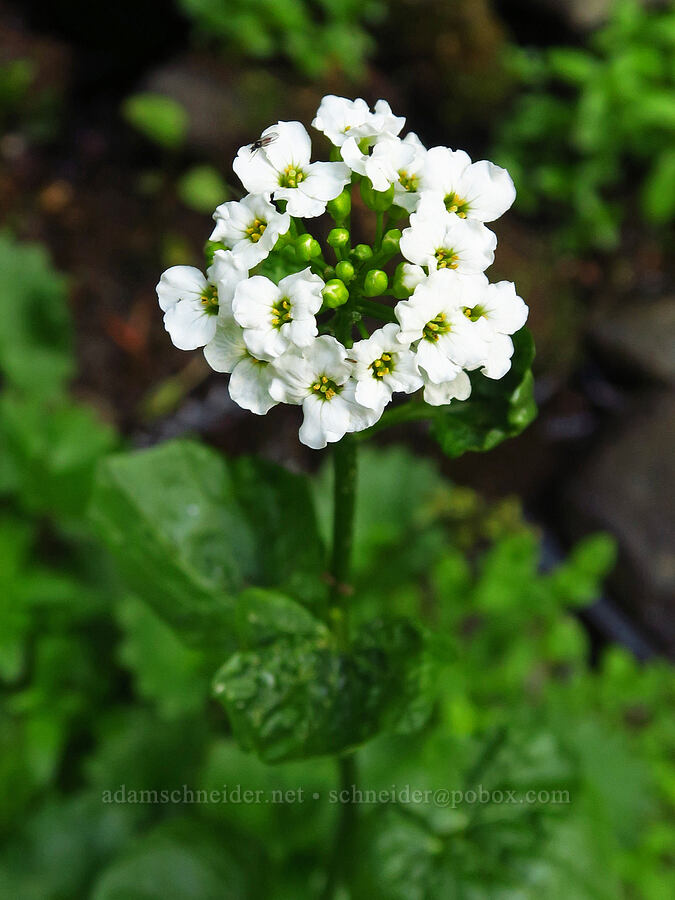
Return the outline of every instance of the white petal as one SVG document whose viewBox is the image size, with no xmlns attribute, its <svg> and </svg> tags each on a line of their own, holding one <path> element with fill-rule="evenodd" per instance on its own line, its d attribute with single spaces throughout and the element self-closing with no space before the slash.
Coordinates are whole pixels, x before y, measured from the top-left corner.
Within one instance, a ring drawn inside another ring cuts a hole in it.
<svg viewBox="0 0 675 900">
<path fill-rule="evenodd" d="M 488 285 L 483 303 L 489 321 L 495 331 L 504 334 L 513 334 L 524 326 L 528 316 L 528 307 L 516 293 L 515 284 L 503 281 Z"/>
<path fill-rule="evenodd" d="M 201 271 L 194 267 L 181 265 L 171 267 L 163 273 L 156 287 L 160 308 L 165 312 L 182 299 L 199 299 L 207 285 L 207 280 Z"/>
<path fill-rule="evenodd" d="M 278 173 L 282 173 L 289 165 L 298 168 L 303 168 L 309 164 L 311 153 L 311 138 L 302 123 L 295 121 L 287 122 L 281 121 L 262 132 L 264 136 L 275 132 L 276 138 L 262 149 L 270 163 Z"/>
<path fill-rule="evenodd" d="M 491 379 L 497 380 L 503 377 L 511 368 L 511 361 L 514 351 L 513 343 L 510 337 L 506 335 L 497 334 L 492 341 L 487 344 L 487 354 L 484 360 L 485 364 L 481 370 L 482 374 Z"/>
<path fill-rule="evenodd" d="M 279 177 L 278 173 L 268 160 L 262 150 L 251 151 L 248 145 L 240 148 L 233 164 L 233 168 L 246 190 L 252 193 L 271 193 L 278 187 Z"/>
<path fill-rule="evenodd" d="M 229 393 L 233 400 L 241 407 L 259 415 L 265 415 L 277 402 L 270 396 L 269 389 L 271 378 L 268 365 L 246 358 L 239 362 L 232 373 L 229 383 Z"/>
<path fill-rule="evenodd" d="M 299 189 L 310 197 L 319 200 L 328 201 L 337 197 L 341 192 L 350 179 L 350 172 L 348 166 L 339 162 L 315 162 L 305 168 L 306 178 L 299 184 Z"/>
<path fill-rule="evenodd" d="M 483 222 L 491 222 L 498 218 L 512 206 L 516 196 L 515 186 L 507 170 L 484 159 L 471 165 L 463 174 L 460 189 L 462 196 L 469 204 L 467 213 L 468 217 Z"/>
<path fill-rule="evenodd" d="M 466 372 L 460 371 L 454 379 L 440 384 L 436 384 L 429 382 L 425 385 L 424 396 L 424 401 L 430 405 L 435 406 L 447 405 L 452 399 L 465 400 L 471 395 L 471 382 Z"/>
<path fill-rule="evenodd" d="M 187 300 L 182 300 L 168 309 L 164 316 L 164 325 L 174 344 L 180 350 L 193 350 L 204 346 L 209 343 L 216 333 L 217 317 L 212 315 L 208 315 L 199 307 Z"/>
<path fill-rule="evenodd" d="M 422 340 L 417 349 L 417 363 L 419 367 L 427 376 L 429 380 L 435 383 L 440 383 L 453 379 L 459 371 L 459 365 L 451 360 L 445 352 L 441 341 L 435 342 Z"/>
<path fill-rule="evenodd" d="M 232 303 L 232 309 L 235 320 L 244 328 L 271 327 L 272 307 L 282 296 L 277 286 L 270 280 L 263 276 L 254 276 L 237 284 Z"/>
<path fill-rule="evenodd" d="M 390 400 L 392 393 L 392 388 L 381 379 L 375 378 L 370 371 L 364 377 L 357 380 L 355 391 L 355 398 L 358 403 L 371 409 L 375 410 L 379 408 Z"/>
<path fill-rule="evenodd" d="M 236 365 L 247 356 L 247 349 L 243 339 L 243 331 L 233 318 L 219 316 L 214 337 L 204 348 L 204 355 L 208 363 L 216 372 L 227 373 L 232 372 Z"/>
</svg>

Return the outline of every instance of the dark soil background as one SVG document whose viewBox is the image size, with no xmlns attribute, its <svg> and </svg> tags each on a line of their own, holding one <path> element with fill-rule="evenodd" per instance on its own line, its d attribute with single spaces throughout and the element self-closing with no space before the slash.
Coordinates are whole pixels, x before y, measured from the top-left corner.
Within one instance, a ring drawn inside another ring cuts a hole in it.
<svg viewBox="0 0 675 900">
<path fill-rule="evenodd" d="M 374 100 L 384 95 L 425 142 L 465 147 L 476 159 L 487 153 L 493 122 L 506 115 L 514 88 L 502 69 L 501 52 L 507 40 L 543 45 L 581 42 L 590 24 L 580 3 L 470 0 L 394 0 L 378 32 L 378 47 L 364 83 L 355 86 L 338 73 L 312 84 L 281 62 L 268 65 L 227 58 L 191 40 L 190 26 L 169 2 L 119 0 L 109 5 L 36 0 L 0 3 L 0 62 L 29 57 L 38 66 L 27 115 L 7 127 L 0 140 L 0 223 L 22 239 L 46 243 L 58 268 L 69 275 L 81 370 L 74 388 L 139 447 L 189 431 L 230 453 L 256 452 L 300 468 L 315 469 L 323 457 L 298 444 L 296 410 L 278 407 L 263 419 L 251 416 L 230 402 L 224 377 L 212 374 L 198 353 L 187 355 L 175 349 L 164 332 L 153 289 L 163 268 L 177 262 L 198 264 L 211 221 L 180 203 L 174 177 L 191 163 L 213 163 L 235 189 L 230 162 L 237 148 L 278 118 L 297 118 L 309 123 L 322 95 L 331 92 Z M 675 586 L 672 503 L 675 486 L 674 437 L 675 317 L 672 276 L 662 245 L 638 226 L 626 228 L 622 248 L 612 256 L 569 258 L 555 252 L 549 223 L 522 220 L 513 211 L 498 223 L 499 248 L 490 278 L 514 280 L 531 309 L 530 325 L 538 348 L 536 368 L 540 418 L 522 435 L 489 454 L 448 462 L 420 427 L 407 426 L 386 436 L 437 458 L 447 475 L 492 497 L 520 494 L 529 516 L 543 528 L 552 559 L 580 535 L 602 527 L 617 536 L 622 556 L 607 593 L 588 613 L 589 626 L 599 640 L 621 639 L 642 656 L 675 649 L 671 602 Z M 188 141 L 182 152 L 170 157 L 131 130 L 119 113 L 123 99 L 138 90 L 156 90 L 183 102 L 191 114 Z M 159 416 L 157 399 L 168 378 L 176 401 Z"/>
</svg>

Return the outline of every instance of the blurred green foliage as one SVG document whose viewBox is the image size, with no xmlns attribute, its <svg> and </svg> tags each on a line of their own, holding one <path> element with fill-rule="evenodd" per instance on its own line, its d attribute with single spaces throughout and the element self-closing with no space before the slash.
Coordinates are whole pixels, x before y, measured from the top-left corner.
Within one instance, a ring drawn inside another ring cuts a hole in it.
<svg viewBox="0 0 675 900">
<path fill-rule="evenodd" d="M 197 212 L 211 214 L 216 207 L 228 199 L 230 195 L 230 190 L 219 172 L 213 167 L 209 165 L 198 165 L 189 169 L 180 177 L 177 186 L 179 196 L 184 204 Z"/>
<path fill-rule="evenodd" d="M 518 206 L 523 212 L 544 214 L 545 219 L 559 223 L 564 244 L 574 250 L 611 250 L 618 245 L 622 226 L 632 219 L 660 227 L 675 219 L 675 7 L 649 8 L 635 0 L 616 0 L 609 22 L 590 37 L 587 48 L 558 47 L 542 51 L 513 48 L 509 59 L 524 88 L 497 135 L 494 156 L 512 172 L 518 191 Z"/>
<path fill-rule="evenodd" d="M 387 6 L 379 0 L 261 0 L 253 3 L 242 0 L 178 0 L 179 6 L 195 24 L 198 33 L 219 43 L 228 57 L 269 60 L 284 56 L 303 75 L 315 79 L 337 68 L 354 81 L 363 78 L 367 56 L 375 46 L 366 26 L 376 23 L 384 14 Z"/>
<path fill-rule="evenodd" d="M 122 104 L 122 114 L 129 123 L 148 139 L 168 149 L 179 149 L 184 142 L 188 127 L 188 113 L 182 105 L 170 97 L 160 94 L 147 92 L 130 95 Z"/>
<path fill-rule="evenodd" d="M 227 682 L 246 694 L 251 654 L 274 654 L 280 679 L 310 640 L 317 649 L 311 664 L 328 659 L 314 612 L 322 597 L 323 544 L 311 539 L 314 515 L 327 533 L 331 515 L 328 468 L 311 481 L 254 460 L 226 461 L 199 444 L 183 440 L 142 453 L 114 453 L 117 440 L 92 412 L 68 396 L 66 375 L 48 390 L 39 366 L 33 383 L 16 364 L 10 343 L 0 341 L 0 495 L 0 835 L 0 897 L 16 900 L 199 898 L 319 897 L 338 805 L 329 799 L 335 784 L 334 762 L 324 756 L 270 766 L 240 748 L 232 735 L 260 737 L 253 706 L 238 706 L 230 717 L 211 699 L 211 681 L 226 655 L 216 639 L 207 650 L 185 644 L 180 612 L 195 621 L 228 622 L 239 661 L 228 663 Z M 673 896 L 671 825 L 675 786 L 672 673 L 665 663 L 637 664 L 626 651 L 614 647 L 591 669 L 587 634 L 573 611 L 595 598 L 615 552 L 606 536 L 589 537 L 558 567 L 540 572 L 540 539 L 511 499 L 494 506 L 443 479 L 435 465 L 399 449 L 364 450 L 360 470 L 354 586 L 365 664 L 344 670 L 362 693 L 354 741 L 369 737 L 362 723 L 389 708 L 389 698 L 363 687 L 378 684 L 377 657 L 370 654 L 366 625 L 374 616 L 419 621 L 417 635 L 404 628 L 387 642 L 393 649 L 421 645 L 428 673 L 421 707 L 359 750 L 360 789 L 485 790 L 491 797 L 476 804 L 416 802 L 405 792 L 389 803 L 362 803 L 352 896 L 412 900 L 431 898 L 661 898 Z M 36 248 L 1 238 L 0 252 L 42 272 L 29 293 L 10 278 L 0 295 L 3 315 L 14 305 L 51 310 L 54 329 L 20 331 L 26 355 L 53 353 L 59 373 L 73 371 L 63 285 Z M 100 471 L 93 502 L 98 529 L 123 558 L 116 530 L 120 506 L 134 507 L 139 519 L 126 541 L 125 585 L 97 542 L 86 509 L 96 463 Z M 296 802 L 165 802 L 160 794 L 187 790 L 295 791 Z M 316 718 L 287 720 L 298 702 L 292 695 L 271 719 L 266 748 L 317 722 Z M 498 803 L 492 791 L 569 791 L 569 802 Z M 167 567 L 165 597 L 154 582 L 160 549 Z M 157 802 L 122 802 L 140 790 L 158 792 Z M 393 677 L 398 699 L 405 691 L 406 673 Z M 327 727 L 341 729 L 345 718 L 327 716 Z M 247 588 L 253 570 L 266 587 Z M 254 664 L 255 678 L 272 670 Z M 294 653 L 273 649 L 281 639 Z M 229 498 L 215 510 L 213 496 Z"/>
</svg>

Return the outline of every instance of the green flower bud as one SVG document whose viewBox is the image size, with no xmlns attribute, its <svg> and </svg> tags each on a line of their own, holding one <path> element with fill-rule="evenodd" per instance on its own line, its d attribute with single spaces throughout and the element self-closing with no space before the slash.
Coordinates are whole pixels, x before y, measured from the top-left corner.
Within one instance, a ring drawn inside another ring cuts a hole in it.
<svg viewBox="0 0 675 900">
<path fill-rule="evenodd" d="M 309 234 L 305 233 L 295 238 L 295 248 L 298 258 L 303 261 L 310 261 L 312 258 L 317 257 L 321 254 L 321 248 L 317 240 Z"/>
<path fill-rule="evenodd" d="M 364 283 L 363 292 L 365 296 L 370 297 L 378 296 L 384 293 L 388 287 L 388 276 L 383 270 L 377 269 L 372 269 L 367 274 Z"/>
<path fill-rule="evenodd" d="M 211 265 L 216 251 L 220 249 L 227 249 L 222 242 L 209 240 L 205 243 L 204 252 L 207 264 L 207 265 Z"/>
<path fill-rule="evenodd" d="M 334 268 L 330 265 L 326 265 L 322 273 L 321 274 L 324 281 L 330 280 L 330 279 L 334 278 L 336 273 Z"/>
<path fill-rule="evenodd" d="M 350 239 L 350 234 L 348 230 L 341 227 L 331 229 L 327 236 L 327 243 L 334 248 L 342 248 L 348 246 Z"/>
<path fill-rule="evenodd" d="M 346 283 L 350 282 L 355 277 L 355 270 L 353 264 L 347 260 L 343 260 L 335 266 L 335 273 L 339 279 Z"/>
<path fill-rule="evenodd" d="M 399 251 L 400 240 L 402 235 L 401 231 L 398 229 L 389 229 L 383 236 L 380 252 L 383 256 L 389 259 Z"/>
<path fill-rule="evenodd" d="M 356 261 L 360 263 L 365 261 L 373 256 L 373 250 L 368 244 L 359 244 L 352 250 L 351 254 Z"/>
<path fill-rule="evenodd" d="M 337 308 L 345 304 L 349 298 L 349 293 L 343 282 L 339 279 L 335 278 L 327 282 L 322 292 L 324 305 L 330 308 Z"/>
<path fill-rule="evenodd" d="M 349 189 L 345 189 L 339 196 L 328 202 L 326 208 L 328 213 L 337 224 L 341 224 L 349 217 L 351 210 L 351 194 Z"/>
<path fill-rule="evenodd" d="M 364 202 L 369 208 L 375 211 L 380 212 L 388 210 L 392 204 L 394 196 L 394 186 L 392 184 L 387 191 L 381 192 L 374 189 L 369 178 L 363 178 L 361 182 L 361 195 Z"/>
</svg>

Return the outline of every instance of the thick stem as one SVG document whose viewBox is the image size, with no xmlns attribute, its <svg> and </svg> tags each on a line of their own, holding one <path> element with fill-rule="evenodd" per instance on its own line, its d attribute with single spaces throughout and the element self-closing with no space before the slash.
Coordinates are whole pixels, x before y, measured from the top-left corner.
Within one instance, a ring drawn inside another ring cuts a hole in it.
<svg viewBox="0 0 675 900">
<path fill-rule="evenodd" d="M 328 865 L 327 880 L 320 900 L 333 900 L 340 883 L 345 881 L 354 863 L 356 843 L 357 811 L 356 805 L 352 800 L 352 791 L 356 783 L 357 774 L 356 761 L 354 755 L 339 758 L 340 790 L 338 809 L 339 814 L 331 856 Z"/>
<path fill-rule="evenodd" d="M 329 597 L 329 618 L 336 634 L 340 650 L 345 653 L 349 646 L 349 602 L 351 591 L 349 584 L 353 540 L 357 469 L 356 443 L 351 435 L 347 435 L 334 447 L 334 496 L 333 541 L 331 568 L 331 583 Z M 355 757 L 351 754 L 338 758 L 340 785 L 340 792 L 335 836 L 328 867 L 326 883 L 321 900 L 333 900 L 339 886 L 348 876 L 354 857 L 356 818 L 357 809 L 352 800 L 352 786 L 356 784 L 357 771 Z"/>
<path fill-rule="evenodd" d="M 331 579 L 329 598 L 329 617 L 334 626 L 341 647 L 346 648 L 349 642 L 349 633 L 348 608 L 350 589 L 348 584 L 350 573 L 351 557 L 353 538 L 356 480 L 357 475 L 356 442 L 352 436 L 347 435 L 334 446 L 334 500 L 333 523 L 333 543 L 330 575 Z"/>
</svg>

